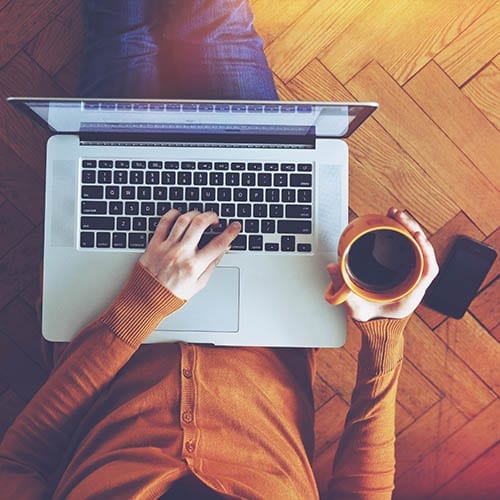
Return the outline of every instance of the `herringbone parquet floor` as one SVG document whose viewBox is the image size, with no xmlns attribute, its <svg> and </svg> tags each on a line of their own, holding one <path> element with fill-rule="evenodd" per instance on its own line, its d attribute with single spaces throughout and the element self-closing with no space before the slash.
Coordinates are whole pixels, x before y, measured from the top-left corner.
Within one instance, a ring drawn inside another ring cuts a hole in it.
<svg viewBox="0 0 500 500">
<path fill-rule="evenodd" d="M 347 100 L 375 100 L 382 107 L 350 140 L 350 206 L 352 215 L 385 211 L 391 204 L 407 209 L 422 225 L 433 242 L 441 260 L 455 235 L 467 234 L 500 248 L 499 159 L 500 29 L 500 2 L 493 0 L 252 0 L 257 28 L 265 40 L 267 53 L 282 99 Z M 42 383 L 47 375 L 41 355 L 35 305 L 38 294 L 42 242 L 45 134 L 5 104 L 6 95 L 68 96 L 73 93 L 78 72 L 82 30 L 79 0 L 0 0 L 0 436 Z M 448 319 L 420 306 L 406 333 L 405 360 L 398 397 L 396 498 L 496 498 L 500 490 L 499 403 L 500 318 L 498 260 L 463 320 Z M 352 325 L 345 348 L 321 351 L 315 392 L 317 411 L 317 453 L 315 467 L 321 488 L 325 486 L 353 387 L 359 334 Z"/>
</svg>

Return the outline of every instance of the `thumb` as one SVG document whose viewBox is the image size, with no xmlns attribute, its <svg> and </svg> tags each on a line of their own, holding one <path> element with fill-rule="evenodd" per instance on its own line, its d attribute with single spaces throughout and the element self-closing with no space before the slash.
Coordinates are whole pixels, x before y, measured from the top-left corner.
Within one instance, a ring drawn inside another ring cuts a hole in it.
<svg viewBox="0 0 500 500">
<path fill-rule="evenodd" d="M 340 268 L 339 264 L 333 263 L 331 263 L 327 265 L 327 270 L 330 275 L 333 284 L 335 288 L 337 288 L 341 285 L 343 280 L 342 280 Z"/>
</svg>

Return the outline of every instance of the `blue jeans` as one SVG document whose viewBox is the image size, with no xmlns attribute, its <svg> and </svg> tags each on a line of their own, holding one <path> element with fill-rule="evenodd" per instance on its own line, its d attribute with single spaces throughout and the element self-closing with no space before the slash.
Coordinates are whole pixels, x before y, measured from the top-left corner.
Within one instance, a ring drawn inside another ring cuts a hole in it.
<svg viewBox="0 0 500 500">
<path fill-rule="evenodd" d="M 253 16 L 247 0 L 83 0 L 84 44 L 78 93 L 82 97 L 207 99 L 229 99 L 270 100 L 278 98 L 272 75 L 263 51 L 262 40 L 253 28 Z"/>
</svg>

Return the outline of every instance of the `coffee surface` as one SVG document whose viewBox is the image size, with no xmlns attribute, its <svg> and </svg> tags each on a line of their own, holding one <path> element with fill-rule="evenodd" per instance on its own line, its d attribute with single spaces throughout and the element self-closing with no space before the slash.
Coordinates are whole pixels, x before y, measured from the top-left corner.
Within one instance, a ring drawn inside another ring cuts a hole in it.
<svg viewBox="0 0 500 500">
<path fill-rule="evenodd" d="M 366 290 L 377 292 L 390 290 L 400 284 L 410 275 L 416 264 L 416 257 L 413 245 L 405 236 L 395 231 L 387 230 L 376 230 L 362 236 L 353 243 L 348 254 L 347 263 L 347 270 L 352 280 L 360 287 Z"/>
</svg>

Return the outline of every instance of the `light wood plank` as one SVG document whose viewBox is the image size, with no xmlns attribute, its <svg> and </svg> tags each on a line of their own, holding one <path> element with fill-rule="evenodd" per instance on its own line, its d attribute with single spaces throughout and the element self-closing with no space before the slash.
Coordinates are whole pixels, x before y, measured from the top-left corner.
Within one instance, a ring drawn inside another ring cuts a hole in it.
<svg viewBox="0 0 500 500">
<path fill-rule="evenodd" d="M 357 363 L 344 348 L 338 349 L 321 349 L 318 356 L 317 363 L 317 368 L 322 377 L 329 386 L 347 402 L 349 402 L 354 388 L 357 370 Z"/>
<path fill-rule="evenodd" d="M 398 477 L 410 470 L 428 454 L 447 439 L 453 433 L 467 423 L 467 418 L 452 404 L 448 398 L 444 398 L 433 406 L 419 418 L 408 428 L 397 436 L 396 443 L 396 473 Z"/>
<path fill-rule="evenodd" d="M 373 0 L 351 0 L 342 3 L 341 9 L 336 2 L 328 0 L 317 0 L 303 15 L 268 46 L 265 51 L 271 68 L 286 83 L 291 79 L 337 36 L 356 16 L 360 10 L 367 9 Z"/>
<path fill-rule="evenodd" d="M 337 396 L 331 399 L 316 412 L 315 417 L 315 454 L 320 455 L 325 449 L 336 441 L 341 437 L 344 427 L 345 420 L 349 407 L 340 397 Z"/>
<path fill-rule="evenodd" d="M 458 408 L 469 418 L 473 417 L 496 398 L 495 393 L 445 344 L 417 316 L 413 316 L 408 325 L 405 332 L 405 356 L 438 387 L 454 404 Z M 464 399 L 464 394 L 468 395 Z"/>
<path fill-rule="evenodd" d="M 500 393 L 500 374 L 498 368 L 500 365 L 500 344 L 467 312 L 464 317 L 460 320 L 450 318 L 443 324 L 435 330 L 436 335 L 466 364 L 492 389 L 499 395 Z"/>
<path fill-rule="evenodd" d="M 497 399 L 473 419 L 465 425 L 405 474 L 396 479 L 396 498 L 428 498 L 435 491 L 451 479 L 459 471 L 471 464 L 476 459 L 481 456 L 485 449 L 489 448 L 491 442 L 495 442 L 500 436 L 498 424 L 498 418 L 500 410 L 500 400 Z M 421 478 L 420 482 L 415 480 Z"/>
<path fill-rule="evenodd" d="M 385 211 L 391 206 L 397 206 L 402 209 L 411 207 L 411 211 L 421 224 L 432 232 L 438 229 L 458 212 L 459 208 L 444 190 L 440 189 L 423 168 L 414 161 L 376 120 L 379 110 L 348 139 L 351 160 L 349 197 L 351 206 L 357 214 L 369 213 Z M 352 101 L 357 99 L 341 85 L 319 61 L 314 60 L 286 86 L 301 100 L 311 100 Z M 360 95 L 358 100 L 369 100 L 368 96 Z"/>
<path fill-rule="evenodd" d="M 495 126 L 500 130 L 500 107 L 498 104 L 500 101 L 500 70 L 498 66 L 494 64 L 489 64 L 471 80 L 467 84 L 462 87 L 462 91 L 474 104 L 491 122 Z"/>
<path fill-rule="evenodd" d="M 442 488 L 437 491 L 433 498 L 439 499 L 462 498 L 472 498 L 475 500 L 490 500 L 498 497 L 498 467 L 500 463 L 500 444 L 491 448 L 463 471 L 458 474 Z"/>
<path fill-rule="evenodd" d="M 500 279 L 497 279 L 485 289 L 474 299 L 469 308 L 470 311 L 487 329 L 492 330 L 500 323 L 500 313 L 499 300 L 500 294 Z"/>
<path fill-rule="evenodd" d="M 491 8 L 482 15 L 458 37 L 441 51 L 434 59 L 454 82 L 459 86 L 463 85 L 487 64 L 491 59 L 497 55 L 500 50 L 500 38 L 498 35 L 500 28 L 500 2 L 494 2 Z"/>
<path fill-rule="evenodd" d="M 404 86 L 405 90 L 432 119 L 437 126 L 459 147 L 485 177 L 491 181 L 496 189 L 500 191 L 500 170 L 498 166 L 498 159 L 500 155 L 500 133 L 456 86 L 434 62 L 431 62 Z M 449 118 L 454 115 L 454 119 Z"/>
<path fill-rule="evenodd" d="M 485 279 L 482 286 L 483 288 L 492 282 L 500 273 L 500 255 L 500 237 L 500 227 L 486 239 L 485 242 L 486 244 L 491 246 L 496 249 L 498 255 L 495 260 L 493 265 Z"/>
<path fill-rule="evenodd" d="M 500 217 L 500 208 L 498 204 L 498 192 L 489 181 L 462 152 L 394 81 L 377 63 L 371 63 L 350 81 L 346 88 L 359 99 L 376 99 L 382 104 L 374 117 L 385 129 L 417 162 L 427 173 L 431 182 L 447 192 L 465 211 L 486 235 L 496 229 L 496 222 Z M 423 190 L 419 193 L 423 196 L 427 194 Z"/>
</svg>

